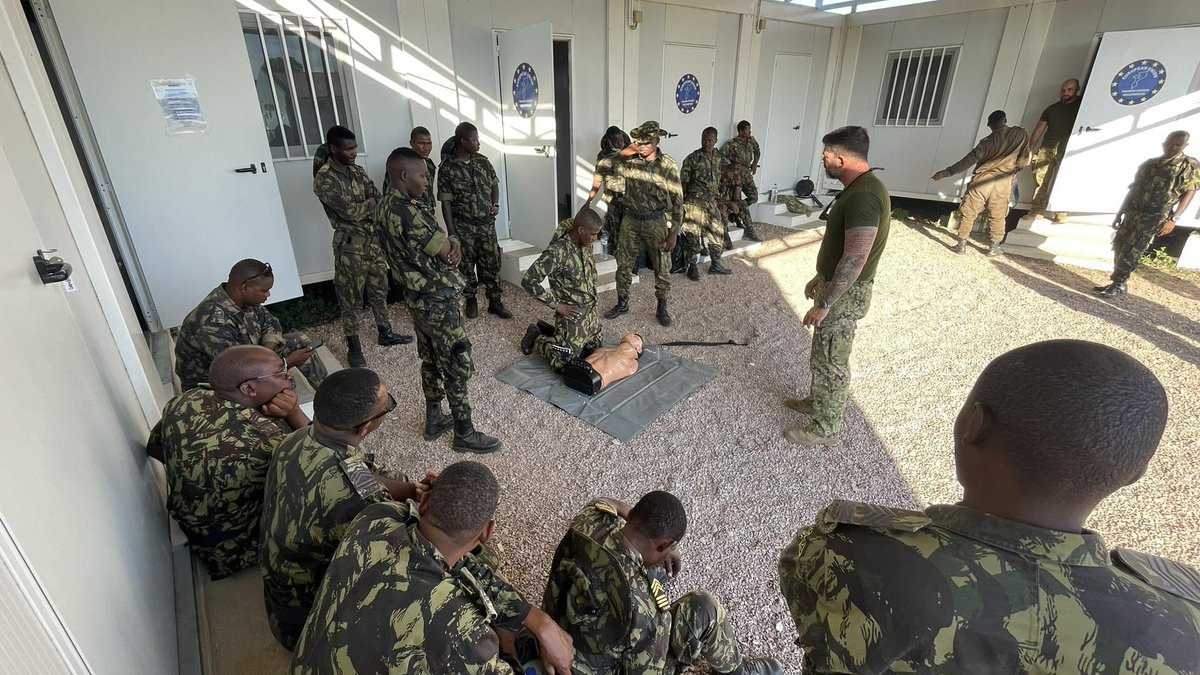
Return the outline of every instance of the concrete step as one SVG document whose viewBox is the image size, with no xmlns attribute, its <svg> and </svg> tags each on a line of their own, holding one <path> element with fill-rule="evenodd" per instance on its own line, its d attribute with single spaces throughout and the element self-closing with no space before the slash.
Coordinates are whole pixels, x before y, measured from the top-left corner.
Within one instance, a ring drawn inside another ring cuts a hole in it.
<svg viewBox="0 0 1200 675">
<path fill-rule="evenodd" d="M 751 216 L 754 221 L 784 227 L 796 229 L 811 229 L 820 225 L 818 217 L 823 208 L 813 204 L 809 204 L 813 210 L 810 215 L 797 214 L 789 211 L 786 204 L 762 201 L 751 207 Z M 833 199 L 833 194 L 822 198 L 822 203 L 827 204 Z"/>
<path fill-rule="evenodd" d="M 616 284 L 615 263 L 613 270 L 602 274 L 598 274 L 597 281 L 597 294 L 616 290 Z M 640 283 L 639 275 L 632 275 L 631 285 Z M 604 306 L 600 311 L 607 311 L 610 307 Z"/>
<path fill-rule="evenodd" d="M 1082 218 L 1073 218 L 1064 223 L 1056 223 L 1043 219 L 1021 219 L 1017 228 L 1008 234 L 1004 247 L 1006 252 L 1015 255 L 1040 259 L 1109 272 L 1112 268 L 1112 256 L 1111 243 L 1113 232 L 1109 224 L 1112 220 L 1094 216 Z"/>
</svg>

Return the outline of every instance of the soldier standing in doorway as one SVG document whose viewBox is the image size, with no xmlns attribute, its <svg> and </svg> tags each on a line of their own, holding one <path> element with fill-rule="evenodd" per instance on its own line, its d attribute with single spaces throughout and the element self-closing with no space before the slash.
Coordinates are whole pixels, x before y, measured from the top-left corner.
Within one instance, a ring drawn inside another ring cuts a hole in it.
<svg viewBox="0 0 1200 675">
<path fill-rule="evenodd" d="M 1072 78 L 1063 82 L 1060 89 L 1060 100 L 1044 109 L 1030 139 L 1030 149 L 1033 154 L 1032 167 L 1036 188 L 1028 216 L 1037 217 L 1044 214 L 1069 139 L 1078 113 L 1080 100 L 1080 85 L 1077 79 Z M 1054 222 L 1065 222 L 1067 213 L 1056 213 Z"/>
<path fill-rule="evenodd" d="M 348 347 L 348 361 L 353 368 L 367 366 L 358 335 L 358 312 L 362 306 L 365 291 L 378 331 L 378 344 L 382 346 L 405 344 L 413 340 L 412 336 L 393 334 L 387 311 L 388 286 L 386 264 L 379 246 L 377 229 L 372 221 L 372 212 L 380 194 L 364 170 L 356 164 L 357 144 L 355 135 L 346 127 L 334 126 L 326 134 L 326 144 L 317 153 L 326 160 L 318 167 L 314 158 L 314 192 L 322 204 L 334 231 L 333 243 L 335 262 L 334 286 L 339 305 L 342 326 Z"/>
<path fill-rule="evenodd" d="M 726 159 L 737 167 L 741 180 L 741 189 L 745 197 L 745 208 L 739 210 L 736 216 L 743 229 L 743 236 L 752 241 L 761 241 L 753 228 L 749 207 L 758 201 L 758 192 L 753 176 L 757 171 L 761 153 L 760 145 L 753 136 L 750 122 L 742 119 L 737 126 L 738 135 L 728 141 L 722 146 L 721 153 Z"/>
<path fill-rule="evenodd" d="M 604 222 L 604 231 L 607 237 L 606 253 L 613 255 L 616 251 L 619 239 L 620 224 L 623 217 L 624 208 L 621 200 L 625 187 L 625 180 L 616 173 L 616 164 L 619 160 L 618 153 L 630 145 L 631 139 L 619 127 L 610 126 L 606 131 L 601 143 L 601 149 L 597 156 L 593 182 L 587 201 L 591 203 L 602 187 L 606 211 Z"/>
</svg>

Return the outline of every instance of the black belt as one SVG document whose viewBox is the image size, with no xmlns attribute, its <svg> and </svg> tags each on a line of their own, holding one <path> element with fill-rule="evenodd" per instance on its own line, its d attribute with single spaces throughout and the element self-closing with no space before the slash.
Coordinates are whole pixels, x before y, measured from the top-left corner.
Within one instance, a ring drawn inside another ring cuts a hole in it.
<svg viewBox="0 0 1200 675">
<path fill-rule="evenodd" d="M 662 210 L 649 212 L 638 212 L 626 208 L 623 214 L 634 219 L 646 221 L 651 220 L 655 220 L 663 217 L 666 211 Z"/>
</svg>

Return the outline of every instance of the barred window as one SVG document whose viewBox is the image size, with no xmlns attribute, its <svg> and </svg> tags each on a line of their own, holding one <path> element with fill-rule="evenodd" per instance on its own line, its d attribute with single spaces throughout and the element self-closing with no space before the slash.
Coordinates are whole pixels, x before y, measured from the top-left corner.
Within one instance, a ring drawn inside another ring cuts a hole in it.
<svg viewBox="0 0 1200 675">
<path fill-rule="evenodd" d="M 265 130 L 273 157 L 277 159 L 310 159 L 323 141 L 328 127 L 341 124 L 359 133 L 353 64 L 345 22 L 328 18 L 316 18 L 240 11 L 239 15 Z M 361 135 L 358 146 L 363 150 Z"/>
<path fill-rule="evenodd" d="M 885 75 L 881 86 L 880 103 L 876 120 L 876 126 L 941 126 L 948 101 L 960 47 L 956 46 L 898 50 L 889 52 L 886 61 Z"/>
</svg>

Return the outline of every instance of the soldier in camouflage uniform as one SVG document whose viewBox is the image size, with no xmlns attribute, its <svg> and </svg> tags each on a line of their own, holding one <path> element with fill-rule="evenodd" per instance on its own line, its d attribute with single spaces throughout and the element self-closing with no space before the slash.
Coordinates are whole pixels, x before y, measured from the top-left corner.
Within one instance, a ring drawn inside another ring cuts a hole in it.
<svg viewBox="0 0 1200 675">
<path fill-rule="evenodd" d="M 379 192 L 364 170 L 356 164 L 357 144 L 354 134 L 344 127 L 334 125 L 327 133 L 325 147 L 329 158 L 318 168 L 314 160 L 313 190 L 323 206 L 334 232 L 333 242 L 335 262 L 334 284 L 339 306 L 343 331 L 348 345 L 348 359 L 351 367 L 365 367 L 366 363 L 358 336 L 358 312 L 362 307 L 364 290 L 374 318 L 378 332 L 378 345 L 387 346 L 410 343 L 413 336 L 393 334 L 387 310 L 388 287 L 386 265 L 379 247 L 377 227 L 370 220 Z"/>
<path fill-rule="evenodd" d="M 761 241 L 753 228 L 750 207 L 758 201 L 759 194 L 753 176 L 757 172 L 761 154 L 760 146 L 753 136 L 750 122 L 742 119 L 737 126 L 738 135 L 724 143 L 721 152 L 725 159 L 736 166 L 740 177 L 740 186 L 744 196 L 744 208 L 740 209 L 736 215 L 738 221 L 744 230 L 744 236 L 751 241 Z"/>
<path fill-rule="evenodd" d="M 780 582 L 803 647 L 805 673 L 1060 673 L 1164 675 L 1200 672 L 1200 573 L 1182 564 L 1124 549 L 1109 550 L 1101 534 L 1083 528 L 1094 508 L 1113 491 L 1137 481 L 1147 467 L 1166 425 L 1168 401 L 1162 386 L 1146 367 L 1116 349 L 1090 342 L 1058 340 L 1021 347 L 994 360 L 978 379 L 953 425 L 954 457 L 964 496 L 961 504 L 932 506 L 922 512 L 835 500 L 783 553 L 779 566 Z"/>
<path fill-rule="evenodd" d="M 212 385 L 193 388 L 172 399 L 164 408 L 162 418 L 152 431 L 148 445 L 158 449 L 165 466 L 168 491 L 167 508 L 187 536 L 192 551 L 203 560 L 213 580 L 228 576 L 258 564 L 259 523 L 262 510 L 264 477 L 271 454 L 290 432 L 309 423 L 300 407 L 286 366 L 275 352 L 260 346 L 242 345 L 227 348 L 213 362 L 208 380 Z"/>
<path fill-rule="evenodd" d="M 845 188 L 828 210 L 826 229 L 817 258 L 817 274 L 805 286 L 805 297 L 814 300 L 814 305 L 805 315 L 802 325 L 814 327 L 810 359 L 811 384 L 808 398 L 785 398 L 784 406 L 811 416 L 810 425 L 785 430 L 784 435 L 789 441 L 802 446 L 831 446 L 839 443 L 850 382 L 849 360 L 858 320 L 864 317 L 869 309 L 875 273 L 888 239 L 891 209 L 889 192 L 871 170 L 868 161 L 869 135 L 861 126 L 841 127 L 824 136 L 823 164 L 828 175 L 842 182 Z"/>
<path fill-rule="evenodd" d="M 213 360 L 227 348 L 237 345 L 257 345 L 266 347 L 281 355 L 290 367 L 297 367 L 313 386 L 318 386 L 328 373 L 319 358 L 313 358 L 312 339 L 302 331 L 283 334 L 281 324 L 263 305 L 270 295 L 275 280 L 270 264 L 252 259 L 243 259 L 231 268 L 227 281 L 214 289 L 187 315 L 179 328 L 175 346 L 176 372 L 185 391 L 206 380 Z"/>
<path fill-rule="evenodd" d="M 616 279 L 618 300 L 616 305 L 604 315 L 606 319 L 613 319 L 629 311 L 628 294 L 632 279 L 632 270 L 640 245 L 644 246 L 649 256 L 654 259 L 655 289 L 657 301 L 656 317 L 661 325 L 669 326 L 673 323 L 667 307 L 670 288 L 670 256 L 683 224 L 683 196 L 676 162 L 658 148 L 660 138 L 667 134 L 656 121 L 648 121 L 631 131 L 635 153 L 627 157 L 620 155 L 615 171 L 625 180 L 624 212 L 618 249 Z"/>
<path fill-rule="evenodd" d="M 382 228 L 384 249 L 398 284 L 402 286 L 418 338 L 418 353 L 421 359 L 421 382 L 426 402 L 425 441 L 435 440 L 453 425 L 454 430 L 453 449 L 458 452 L 491 453 L 503 448 L 500 440 L 474 429 L 468 393 L 468 382 L 474 373 L 471 344 L 466 332 L 462 308 L 463 277 L 458 270 L 462 249 L 456 237 L 447 235 L 439 229 L 432 213 L 420 199 L 428 183 L 424 160 L 411 149 L 399 148 L 388 157 L 389 189 L 379 204 L 375 218 Z M 441 400 L 448 397 L 452 420 L 442 413 Z"/>
<path fill-rule="evenodd" d="M 499 498 L 499 484 L 487 468 L 475 462 L 461 462 L 447 466 L 420 502 L 392 502 L 370 505 L 351 524 L 332 560 L 295 653 L 293 675 L 318 675 L 347 672 L 408 674 L 425 673 L 512 675 L 513 669 L 500 658 L 496 628 L 514 631 L 525 625 L 541 639 L 543 659 L 565 673 L 572 663 L 568 636 L 541 610 L 533 607 L 483 559 L 471 553 L 491 538 L 495 525 L 493 517 Z"/>
<path fill-rule="evenodd" d="M 495 219 L 499 209 L 498 178 L 490 161 L 479 152 L 480 146 L 478 129 L 466 121 L 456 127 L 454 153 L 443 162 L 437 184 L 438 200 L 442 201 L 442 212 L 450 235 L 458 237 L 462 247 L 460 268 L 466 281 L 464 293 L 466 318 L 478 317 L 476 294 L 480 282 L 484 285 L 489 302 L 488 312 L 504 319 L 511 319 L 513 314 L 503 305 L 500 281 L 500 252 L 495 227 Z"/>
<path fill-rule="evenodd" d="M 522 342 L 522 351 L 527 354 L 537 351 L 559 374 L 570 360 L 583 358 L 602 345 L 601 329 L 596 311 L 596 266 L 591 246 L 598 239 L 602 226 L 601 218 L 586 204 L 573 219 L 568 219 L 559 227 L 566 230 L 565 236 L 556 237 L 526 272 L 522 280 L 522 287 L 541 303 L 554 310 L 554 333 L 545 335 L 537 324 L 530 325 Z M 542 286 L 543 280 L 549 278 L 549 291 Z"/>
<path fill-rule="evenodd" d="M 681 502 L 668 492 L 657 491 L 646 494 L 633 508 L 615 499 L 599 499 L 587 505 L 573 520 L 555 554 L 543 602 L 546 611 L 572 635 L 576 654 L 573 672 L 579 675 L 618 675 L 629 672 L 644 675 L 673 675 L 677 669 L 704 660 L 715 673 L 782 674 L 781 666 L 775 659 L 742 659 L 726 610 L 716 598 L 705 592 L 691 592 L 672 602 L 663 587 L 666 575 L 675 576 L 682 563 L 676 547 L 686 531 L 686 513 Z"/>
<path fill-rule="evenodd" d="M 1183 153 L 1191 136 L 1185 131 L 1174 131 L 1163 142 L 1163 155 L 1146 161 L 1140 165 L 1120 210 L 1114 219 L 1113 228 L 1117 230 L 1113 243 L 1114 265 L 1110 284 L 1093 288 L 1104 297 L 1115 297 L 1127 293 L 1127 280 L 1140 263 L 1155 236 L 1165 236 L 1174 230 L 1177 218 L 1186 212 L 1200 183 L 1200 161 Z"/>
<path fill-rule="evenodd" d="M 597 155 L 592 186 L 586 202 L 591 203 L 602 187 L 604 191 L 602 198 L 606 205 L 604 228 L 608 241 L 606 253 L 611 256 L 616 252 L 619 239 L 620 226 L 624 211 L 621 199 L 624 192 L 624 179 L 617 172 L 618 153 L 630 145 L 631 139 L 619 127 L 610 126 L 606 131 L 601 143 L 601 149 Z"/>
<path fill-rule="evenodd" d="M 721 262 L 725 233 L 724 220 L 717 204 L 719 194 L 723 158 L 715 149 L 718 135 L 715 127 L 709 127 L 702 132 L 702 147 L 685 157 L 680 174 L 680 179 L 685 199 L 683 209 L 683 235 L 688 258 L 687 277 L 694 281 L 700 281 L 698 266 L 703 247 L 702 238 L 707 238 L 710 261 L 709 274 L 732 274 Z"/>
<path fill-rule="evenodd" d="M 273 634 L 289 650 L 293 649 L 328 564 L 350 521 L 368 504 L 387 500 L 417 498 L 428 483 L 413 483 L 401 474 L 381 472 L 370 453 L 361 450 L 362 440 L 381 425 L 385 416 L 395 409 L 395 400 L 375 373 L 367 369 L 353 368 L 334 372 L 318 387 L 314 400 L 314 424 L 291 434 L 275 451 L 267 468 L 261 526 L 260 553 L 266 610 Z"/>
<path fill-rule="evenodd" d="M 429 179 L 428 185 L 421 196 L 421 200 L 430 212 L 434 212 L 436 208 L 436 189 L 435 185 L 436 175 L 436 165 L 430 157 L 432 150 L 432 138 L 428 129 L 422 126 L 417 126 L 410 133 L 410 147 L 425 160 Z M 387 185 L 386 177 L 383 185 Z"/>
</svg>

